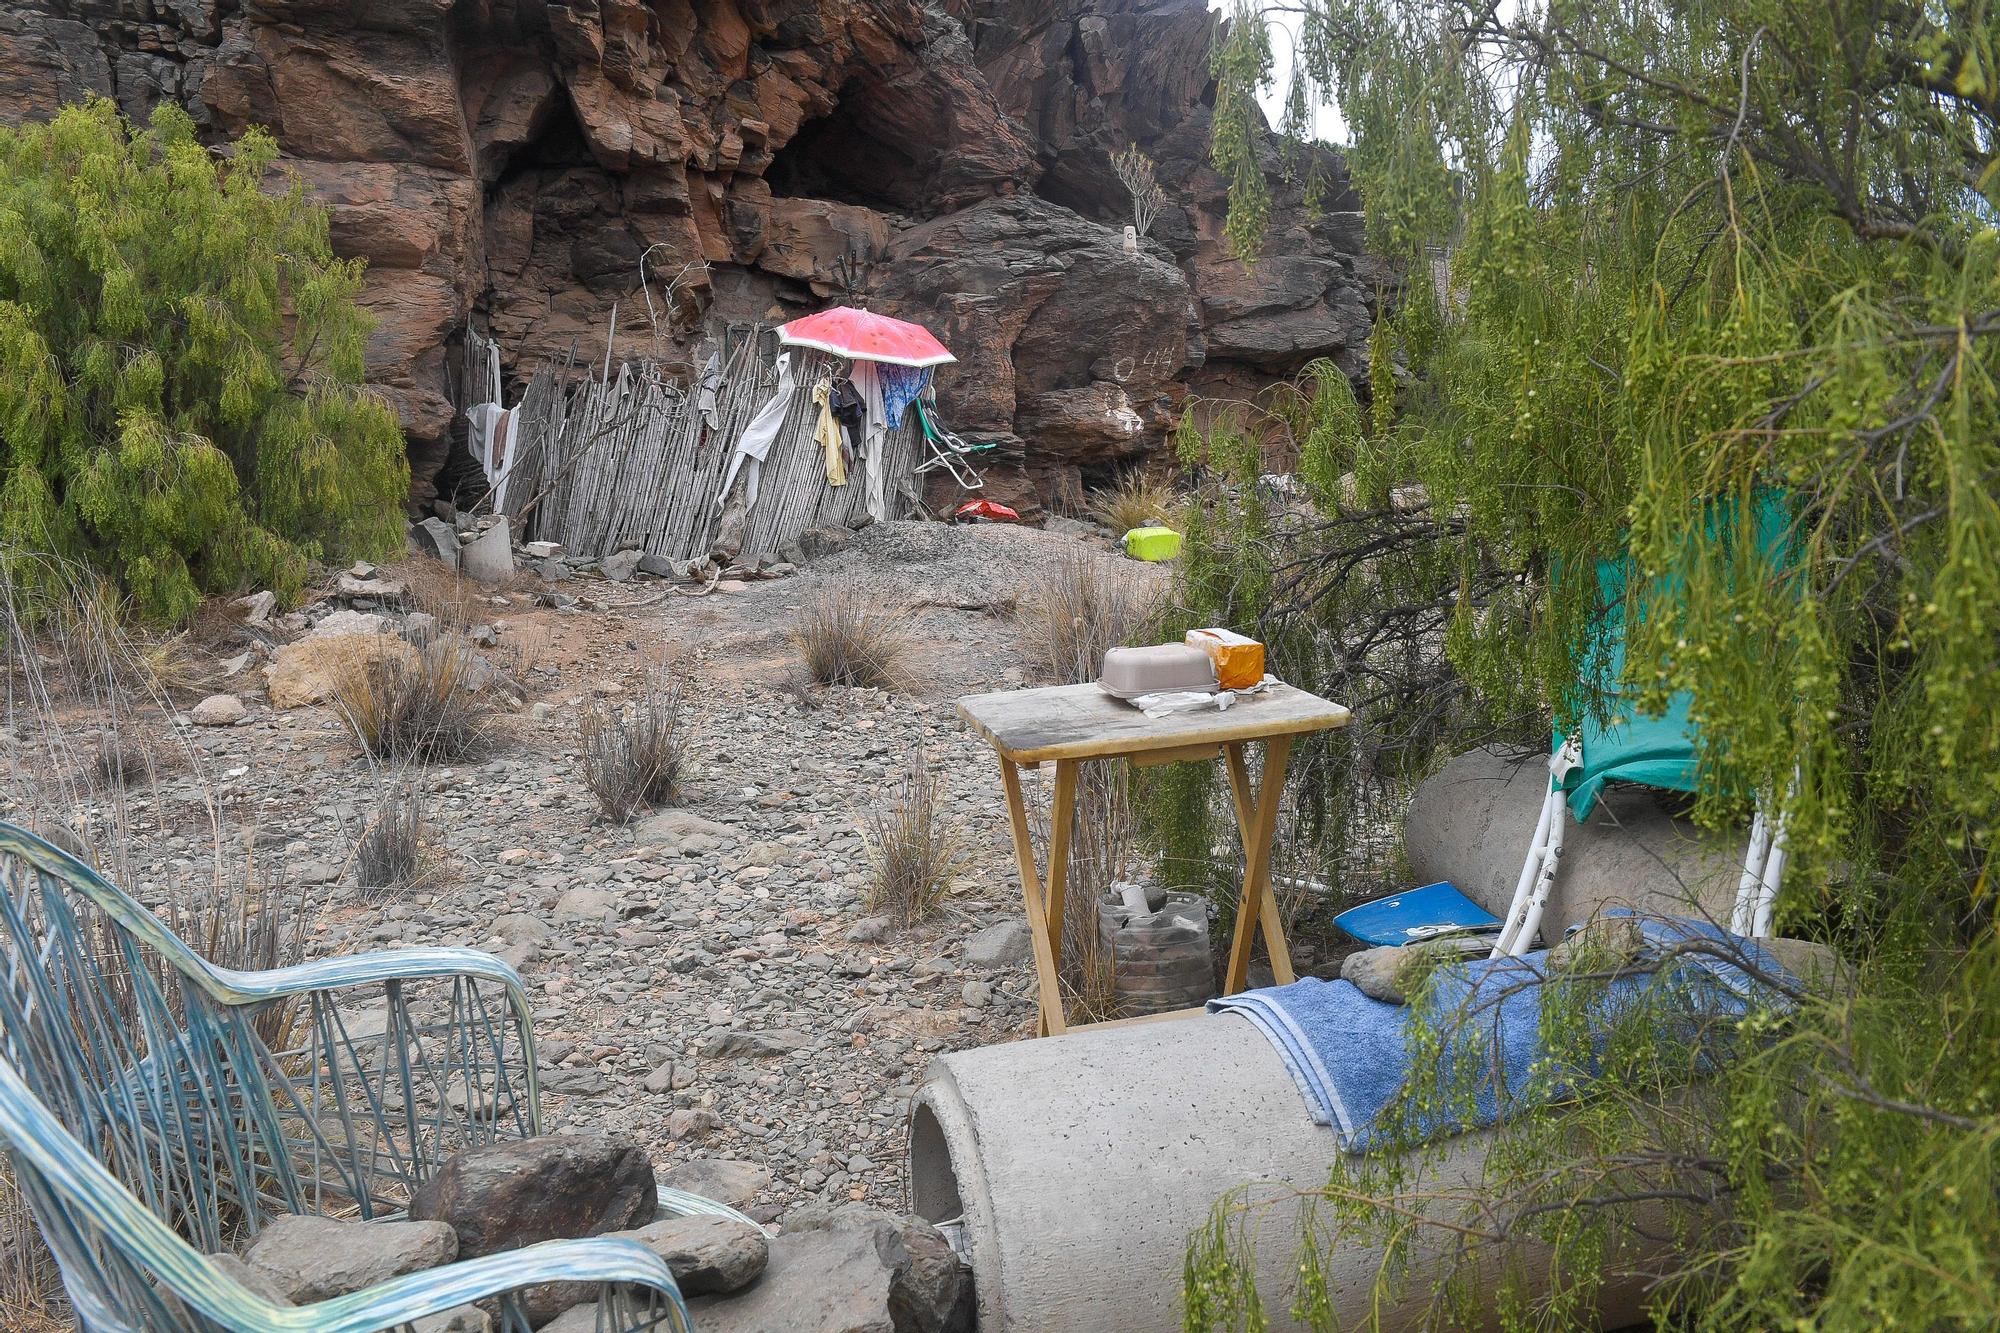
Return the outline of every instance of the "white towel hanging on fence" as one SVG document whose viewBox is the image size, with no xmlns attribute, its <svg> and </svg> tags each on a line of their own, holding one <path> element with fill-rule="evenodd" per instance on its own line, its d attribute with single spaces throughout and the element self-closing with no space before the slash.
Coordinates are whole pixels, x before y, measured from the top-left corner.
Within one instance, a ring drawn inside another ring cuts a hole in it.
<svg viewBox="0 0 2000 1333">
<path fill-rule="evenodd" d="M 719 510 L 726 502 L 737 473 L 747 458 L 750 463 L 746 484 L 745 509 L 755 507 L 762 464 L 769 453 L 788 412 L 797 387 L 792 375 L 791 360 L 788 353 L 781 353 L 776 362 L 778 383 L 772 397 L 761 407 L 740 436 L 716 497 L 716 506 Z"/>
<path fill-rule="evenodd" d="M 864 424 L 861 448 L 866 464 L 865 493 L 866 511 L 874 521 L 884 521 L 888 516 L 885 489 L 885 459 L 888 424 L 879 365 L 875 361 L 858 360 L 853 363 L 850 379 L 862 400 Z"/>
</svg>

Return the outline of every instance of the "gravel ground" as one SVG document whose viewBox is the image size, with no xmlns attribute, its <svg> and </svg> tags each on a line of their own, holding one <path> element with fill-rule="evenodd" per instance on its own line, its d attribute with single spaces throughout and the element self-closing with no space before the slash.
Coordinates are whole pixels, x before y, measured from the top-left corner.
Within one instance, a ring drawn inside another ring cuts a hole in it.
<svg viewBox="0 0 2000 1333">
<path fill-rule="evenodd" d="M 1010 528 L 891 523 L 868 529 L 794 576 L 692 598 L 659 583 L 566 582 L 561 589 L 592 600 L 576 611 L 533 609 L 522 591 L 491 613 L 528 697 L 484 760 L 420 771 L 446 868 L 435 887 L 370 905 L 341 883 L 352 839 L 376 788 L 370 765 L 324 708 L 274 712 L 258 691 L 242 689 L 249 715 L 234 727 L 189 729 L 200 763 L 130 799 L 138 893 L 151 901 L 197 868 L 204 835 L 202 780 L 221 797 L 228 827 L 282 863 L 316 906 L 308 957 L 407 944 L 465 945 L 501 951 L 522 966 L 533 1002 L 553 1125 L 599 1125 L 637 1135 L 662 1168 L 703 1156 L 763 1163 L 773 1180 L 759 1204 L 767 1216 L 814 1197 L 903 1205 L 902 1140 L 907 1101 L 934 1054 L 1030 1035 L 1034 1012 L 1031 968 L 972 966 L 963 955 L 969 934 L 1021 915 L 996 766 L 954 715 L 958 695 L 1025 683 L 1010 611 L 1040 572 L 1077 549 L 1110 555 L 1102 539 Z M 580 777 L 576 723 L 581 708 L 633 691 L 649 667 L 673 658 L 693 675 L 693 770 L 680 812 L 621 828 L 602 824 Z M 948 779 L 948 806 L 969 850 L 962 874 L 939 917 L 905 933 L 867 918 L 859 815 L 893 786 L 916 744 Z M 839 583 L 909 610 L 915 643 L 899 690 L 800 690 L 789 618 L 815 587 Z"/>
</svg>

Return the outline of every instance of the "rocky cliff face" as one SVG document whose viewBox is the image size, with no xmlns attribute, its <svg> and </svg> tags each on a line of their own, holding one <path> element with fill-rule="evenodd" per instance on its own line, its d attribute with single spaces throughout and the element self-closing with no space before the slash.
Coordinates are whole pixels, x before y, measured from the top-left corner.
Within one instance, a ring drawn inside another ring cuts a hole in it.
<svg viewBox="0 0 2000 1333">
<path fill-rule="evenodd" d="M 700 328 L 714 319 L 779 320 L 850 297 L 934 327 L 961 358 L 938 376 L 944 418 L 964 435 L 1002 439 L 1022 462 L 994 479 L 989 494 L 1029 504 L 1074 496 L 1160 445 L 1190 391 L 1251 388 L 1323 354 L 1361 374 L 1375 291 L 1391 278 L 1363 255 L 1359 218 L 1337 159 L 1321 165 L 1336 187 L 1324 213 L 1309 215 L 1272 154 L 1278 201 L 1266 259 L 1247 269 L 1222 248 L 1223 183 L 1207 165 L 1213 15 L 1197 0 L 239 0 L 8 0 L 0 10 L 0 117 L 45 116 L 62 102 L 101 92 L 136 116 L 171 98 L 219 137 L 262 123 L 332 212 L 335 248 L 368 259 L 367 300 L 379 318 L 370 372 L 402 413 L 420 486 L 438 473 L 458 424 L 452 373 L 457 337 L 469 318 L 491 326 L 519 375 L 550 354 L 602 355 L 615 305 L 618 351 L 684 361 Z M 1132 142 L 1156 157 L 1169 202 L 1137 255 L 1122 250 L 1129 203 L 1108 156 Z"/>
</svg>

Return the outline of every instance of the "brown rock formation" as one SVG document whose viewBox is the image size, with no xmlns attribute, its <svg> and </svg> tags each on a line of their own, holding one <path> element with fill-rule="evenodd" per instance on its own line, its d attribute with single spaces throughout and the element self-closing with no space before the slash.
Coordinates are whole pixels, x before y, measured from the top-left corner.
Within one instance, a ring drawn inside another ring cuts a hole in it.
<svg viewBox="0 0 2000 1333">
<path fill-rule="evenodd" d="M 1390 277 L 1367 260 L 1338 158 L 1321 159 L 1337 211 L 1310 218 L 1272 151 L 1279 201 L 1267 260 L 1247 269 L 1222 249 L 1223 184 L 1207 164 L 1212 16 L 1200 0 L 268 0 L 9 0 L 0 12 L 0 117 L 40 116 L 91 92 L 111 96 L 136 117 L 161 98 L 181 102 L 217 136 L 269 125 L 290 163 L 332 210 L 335 248 L 369 260 L 366 300 L 381 321 L 369 349 L 370 372 L 402 414 L 420 484 L 428 485 L 462 430 L 452 373 L 459 330 L 473 317 L 491 327 L 520 375 L 546 355 L 600 355 L 616 306 L 618 350 L 681 360 L 705 320 L 787 318 L 848 294 L 935 327 L 962 359 L 939 375 L 944 418 L 965 435 L 1002 439 L 1023 463 L 990 492 L 1028 504 L 1077 493 L 1159 446 L 1190 389 L 1255 386 L 1323 354 L 1360 374 L 1375 293 Z M 1121 247 L 1129 203 L 1108 156 L 1133 141 L 1155 156 L 1170 202 L 1137 255 Z"/>
</svg>

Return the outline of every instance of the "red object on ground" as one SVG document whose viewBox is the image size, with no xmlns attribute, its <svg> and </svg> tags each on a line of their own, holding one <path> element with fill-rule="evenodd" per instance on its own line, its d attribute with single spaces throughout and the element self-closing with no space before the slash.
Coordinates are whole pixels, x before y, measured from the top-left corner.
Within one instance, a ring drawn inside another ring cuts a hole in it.
<svg viewBox="0 0 2000 1333">
<path fill-rule="evenodd" d="M 984 499 L 973 499 L 959 506 L 953 513 L 953 518 L 958 521 L 979 521 L 1020 522 L 1021 518 L 1016 510 L 993 501 Z"/>
<path fill-rule="evenodd" d="M 920 325 L 850 307 L 838 306 L 781 326 L 778 331 L 782 344 L 807 347 L 856 360 L 869 360 L 919 368 L 954 362 L 955 358 L 934 335 Z"/>
</svg>

